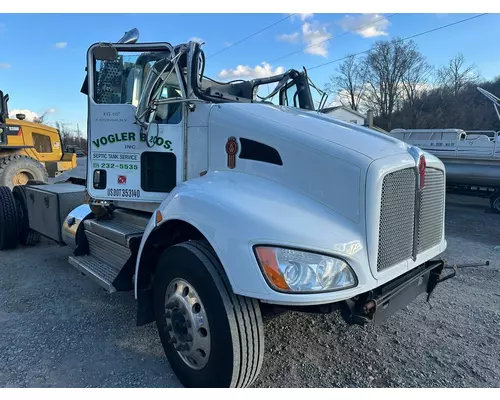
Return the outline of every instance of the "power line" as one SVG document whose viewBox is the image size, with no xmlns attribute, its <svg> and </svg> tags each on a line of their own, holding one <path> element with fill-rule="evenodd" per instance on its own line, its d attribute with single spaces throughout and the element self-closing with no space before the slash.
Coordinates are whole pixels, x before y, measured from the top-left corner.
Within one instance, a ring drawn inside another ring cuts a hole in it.
<svg viewBox="0 0 500 400">
<path fill-rule="evenodd" d="M 387 15 L 389 16 L 384 16 L 374 21 L 361 25 L 356 28 L 348 30 L 340 34 L 333 36 L 332 37 L 305 47 L 301 49 L 297 50 L 275 59 L 269 61 L 270 63 L 278 61 L 288 57 L 306 50 L 306 49 L 311 48 L 340 37 L 349 33 L 355 32 L 366 27 L 371 26 L 383 20 L 387 20 L 397 14 L 395 13 Z"/>
<path fill-rule="evenodd" d="M 212 57 L 221 53 L 251 38 L 268 29 L 296 15 L 296 13 L 293 13 L 288 15 L 288 16 L 281 19 L 272 24 L 267 26 L 256 32 L 220 50 L 219 51 L 208 56 L 206 58 Z"/>
<path fill-rule="evenodd" d="M 489 13 L 483 13 L 457 21 L 452 23 L 435 28 L 415 34 L 399 40 L 401 42 L 403 42 L 414 38 L 420 36 L 433 32 L 455 25 L 477 18 L 487 15 Z M 372 50 L 370 49 L 357 53 L 345 56 L 341 58 L 320 64 L 313 67 L 307 68 L 308 71 L 328 65 L 337 62 L 342 61 L 350 57 L 364 54 L 368 53 Z"/>
</svg>

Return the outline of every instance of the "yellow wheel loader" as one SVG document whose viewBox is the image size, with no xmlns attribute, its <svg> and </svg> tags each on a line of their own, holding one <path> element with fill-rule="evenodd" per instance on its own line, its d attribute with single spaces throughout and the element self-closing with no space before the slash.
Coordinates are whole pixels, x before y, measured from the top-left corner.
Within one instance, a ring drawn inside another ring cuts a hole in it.
<svg viewBox="0 0 500 400">
<path fill-rule="evenodd" d="M 25 114 L 17 114 L 15 119 L 8 119 L 8 102 L 9 96 L 0 90 L 0 186 L 6 186 L 13 187 L 19 185 L 24 185 L 31 181 L 47 182 L 49 177 L 54 177 L 62 172 L 76 167 L 76 153 L 64 153 L 60 132 L 56 129 L 42 124 L 25 121 Z"/>
</svg>

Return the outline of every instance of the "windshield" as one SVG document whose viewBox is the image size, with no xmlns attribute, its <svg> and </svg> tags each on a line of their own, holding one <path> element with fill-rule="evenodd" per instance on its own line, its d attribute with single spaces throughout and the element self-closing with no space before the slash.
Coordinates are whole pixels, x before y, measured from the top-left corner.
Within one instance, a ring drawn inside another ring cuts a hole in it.
<svg viewBox="0 0 500 400">
<path fill-rule="evenodd" d="M 158 64 L 159 60 L 163 60 L 169 57 L 169 52 L 142 52 L 134 53 L 129 52 L 125 53 L 118 53 L 116 60 L 97 60 L 95 67 L 95 94 L 94 99 L 97 104 L 131 104 L 138 107 L 139 101 L 154 65 Z"/>
</svg>

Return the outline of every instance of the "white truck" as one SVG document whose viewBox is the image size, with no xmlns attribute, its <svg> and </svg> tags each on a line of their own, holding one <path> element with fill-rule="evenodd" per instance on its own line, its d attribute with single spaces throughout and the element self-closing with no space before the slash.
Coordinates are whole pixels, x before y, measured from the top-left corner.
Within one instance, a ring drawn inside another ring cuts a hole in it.
<svg viewBox="0 0 500 400">
<path fill-rule="evenodd" d="M 444 234 L 445 170 L 437 158 L 390 136 L 340 121 L 315 111 L 306 71 L 290 70 L 279 76 L 248 81 L 218 82 L 204 76 L 205 58 L 200 43 L 192 42 L 174 47 L 167 43 L 138 43 L 135 30 L 116 43 L 97 43 L 88 48 L 87 77 L 83 90 L 88 96 L 88 161 L 86 186 L 65 183 L 0 189 L 0 250 L 35 241 L 32 237 L 41 234 L 75 249 L 68 262 L 111 292 L 132 289 L 137 300 L 137 325 L 155 321 L 168 360 L 183 385 L 190 387 L 244 387 L 252 384 L 261 370 L 264 353 L 263 315 L 271 310 L 340 311 L 349 324 L 379 323 L 423 293 L 430 294 L 443 278 L 444 263 L 437 257 L 447 248 Z M 259 85 L 275 84 L 276 105 L 268 101 L 272 96 L 259 97 Z"/>
</svg>

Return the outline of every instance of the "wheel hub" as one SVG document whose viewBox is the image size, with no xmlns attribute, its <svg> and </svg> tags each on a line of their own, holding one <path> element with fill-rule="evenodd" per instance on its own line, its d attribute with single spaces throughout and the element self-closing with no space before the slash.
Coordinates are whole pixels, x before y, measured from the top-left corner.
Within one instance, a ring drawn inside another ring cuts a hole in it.
<svg viewBox="0 0 500 400">
<path fill-rule="evenodd" d="M 169 342 L 175 349 L 183 361 L 191 368 L 197 370 L 202 369 L 208 362 L 211 344 L 209 324 L 204 305 L 195 289 L 190 283 L 183 279 L 177 278 L 168 285 L 165 300 L 165 309 L 166 327 L 169 337 Z"/>
<path fill-rule="evenodd" d="M 26 185 L 30 178 L 29 174 L 25 172 L 19 172 L 15 174 L 13 178 L 13 185 L 15 186 L 22 185 Z"/>
</svg>

